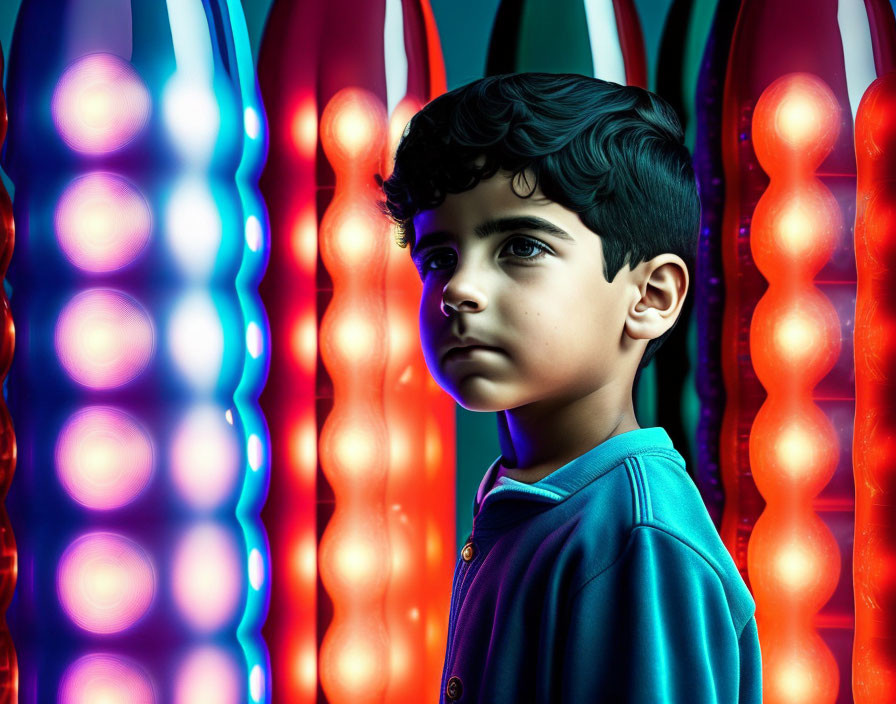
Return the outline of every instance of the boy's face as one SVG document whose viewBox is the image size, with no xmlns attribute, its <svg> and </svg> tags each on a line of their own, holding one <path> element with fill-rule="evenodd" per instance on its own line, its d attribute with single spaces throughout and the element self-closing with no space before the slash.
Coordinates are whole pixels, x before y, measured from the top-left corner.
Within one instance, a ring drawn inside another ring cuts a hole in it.
<svg viewBox="0 0 896 704">
<path fill-rule="evenodd" d="M 576 213 L 546 198 L 538 188 L 530 198 L 521 198 L 511 190 L 510 173 L 501 171 L 464 193 L 448 194 L 442 205 L 414 216 L 415 241 L 412 256 L 423 283 L 419 322 L 424 358 L 432 376 L 461 406 L 473 411 L 501 411 L 541 401 L 565 403 L 608 386 L 607 393 L 630 392 L 634 372 L 649 339 L 633 339 L 624 333 L 628 310 L 639 298 L 638 287 L 626 264 L 610 284 L 604 277 L 601 238 L 583 224 Z M 530 227 L 518 227 L 480 239 L 474 234 L 477 227 L 491 220 L 523 216 L 539 218 L 568 233 L 570 241 Z M 474 350 L 463 357 L 444 359 L 453 337 L 473 337 L 499 350 Z M 515 191 L 525 194 L 531 190 L 532 174 L 518 180 Z M 453 238 L 436 244 L 427 236 L 436 231 L 447 231 Z"/>
</svg>

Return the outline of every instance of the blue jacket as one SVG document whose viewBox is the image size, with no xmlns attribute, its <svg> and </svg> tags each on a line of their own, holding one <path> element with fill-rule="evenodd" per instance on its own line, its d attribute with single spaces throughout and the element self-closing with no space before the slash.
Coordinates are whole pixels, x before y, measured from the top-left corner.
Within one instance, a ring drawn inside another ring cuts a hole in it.
<svg viewBox="0 0 896 704">
<path fill-rule="evenodd" d="M 458 559 L 453 580 L 447 647 L 441 685 L 440 704 L 480 702 L 484 704 L 589 704 L 599 702 L 716 704 L 761 703 L 761 658 L 752 597 L 715 528 L 682 459 L 663 427 L 648 427 L 616 435 L 531 485 L 496 475 L 501 456 L 487 470 L 473 504 L 473 530 Z"/>
</svg>

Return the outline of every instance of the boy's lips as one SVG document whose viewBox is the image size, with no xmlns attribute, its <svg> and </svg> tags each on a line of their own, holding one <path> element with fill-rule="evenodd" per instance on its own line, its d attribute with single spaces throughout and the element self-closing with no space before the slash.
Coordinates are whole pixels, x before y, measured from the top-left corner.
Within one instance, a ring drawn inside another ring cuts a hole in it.
<svg viewBox="0 0 896 704">
<path fill-rule="evenodd" d="M 489 344 L 481 339 L 471 336 L 463 337 L 452 337 L 443 345 L 442 352 L 443 361 L 448 354 L 454 350 L 460 350 L 468 348 L 480 348 L 494 350 L 500 350 L 500 348 Z"/>
</svg>

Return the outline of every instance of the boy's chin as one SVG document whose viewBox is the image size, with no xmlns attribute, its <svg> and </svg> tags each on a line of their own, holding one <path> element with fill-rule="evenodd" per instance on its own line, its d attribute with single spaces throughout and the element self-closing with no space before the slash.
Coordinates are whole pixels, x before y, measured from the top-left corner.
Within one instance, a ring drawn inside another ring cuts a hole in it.
<svg viewBox="0 0 896 704">
<path fill-rule="evenodd" d="M 450 394 L 460 406 L 469 411 L 474 412 L 500 412 L 508 409 L 511 405 L 492 396 L 484 395 L 476 396 L 472 394 L 458 394 L 454 389 Z"/>
</svg>

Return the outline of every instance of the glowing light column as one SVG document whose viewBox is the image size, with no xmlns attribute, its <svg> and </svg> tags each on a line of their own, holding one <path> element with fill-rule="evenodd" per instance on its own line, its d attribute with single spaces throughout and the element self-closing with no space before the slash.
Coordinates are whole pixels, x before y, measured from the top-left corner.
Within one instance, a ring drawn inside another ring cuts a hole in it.
<svg viewBox="0 0 896 704">
<path fill-rule="evenodd" d="M 268 347 L 263 310 L 253 292 L 266 260 L 265 213 L 254 184 L 264 152 L 264 128 L 253 75 L 246 69 L 248 41 L 239 2 L 108 2 L 98 17 L 87 3 L 25 0 L 19 13 L 10 68 L 10 140 L 3 164 L 16 186 L 15 209 L 24 225 L 9 273 L 20 344 L 9 377 L 9 405 L 19 433 L 19 465 L 10 493 L 23 570 L 8 618 L 19 648 L 22 693 L 27 700 L 68 704 L 104 701 L 238 704 L 268 701 L 267 653 L 259 632 L 266 601 L 268 555 L 258 513 L 266 485 L 269 451 L 263 420 L 254 401 L 264 380 Z"/>
<path fill-rule="evenodd" d="M 855 379 L 851 332 L 854 328 L 856 282 L 851 217 L 856 195 L 855 151 L 850 119 L 864 91 L 876 76 L 896 68 L 896 23 L 886 3 L 743 0 L 736 23 L 725 82 L 721 142 L 725 172 L 725 205 L 722 234 L 725 297 L 721 354 L 726 400 L 719 441 L 719 458 L 726 496 L 720 534 L 756 599 L 759 639 L 763 650 L 763 700 L 770 702 L 850 702 L 854 605 L 849 566 L 853 558 L 854 498 L 852 457 Z M 759 97 L 769 90 L 766 115 L 760 117 Z"/>
<path fill-rule="evenodd" d="M 242 380 L 234 393 L 235 405 L 242 421 L 245 456 L 243 491 L 237 508 L 237 516 L 243 529 L 246 543 L 248 587 L 246 606 L 237 633 L 245 653 L 249 673 L 248 690 L 251 703 L 269 702 L 271 686 L 270 658 L 261 631 L 268 607 L 270 592 L 270 550 L 260 515 L 269 484 L 271 464 L 270 438 L 266 421 L 257 400 L 267 377 L 270 360 L 270 334 L 267 317 L 257 289 L 267 263 L 270 249 L 267 210 L 258 188 L 258 181 L 266 156 L 268 131 L 244 15 L 239 0 L 227 0 L 221 8 L 228 13 L 233 42 L 231 56 L 237 70 L 231 74 L 235 91 L 239 93 L 243 130 L 242 158 L 235 177 L 242 207 L 243 241 L 242 265 L 236 277 L 236 286 L 242 310 L 245 341 L 245 357 Z"/>
<path fill-rule="evenodd" d="M 832 368 L 840 353 L 840 320 L 832 304 L 811 282 L 830 257 L 843 231 L 843 219 L 836 198 L 813 173 L 829 154 L 839 134 L 840 109 L 832 92 L 821 80 L 808 74 L 789 74 L 774 81 L 759 97 L 753 117 L 753 140 L 758 160 L 771 179 L 754 212 L 750 242 L 755 263 L 770 285 L 754 309 L 750 333 L 750 348 L 754 369 L 769 395 L 755 416 L 750 437 L 750 458 L 754 481 L 768 504 L 754 526 L 748 550 L 748 566 L 756 604 L 757 627 L 761 629 L 764 661 L 764 701 L 785 703 L 833 702 L 838 688 L 838 668 L 835 659 L 814 628 L 813 618 L 834 592 L 840 576 L 840 552 L 835 537 L 813 509 L 812 500 L 831 479 L 839 457 L 839 440 L 830 420 L 813 400 L 813 389 Z"/>
<path fill-rule="evenodd" d="M 418 311 L 421 283 L 406 249 L 399 248 L 375 201 L 383 197 L 375 178 L 389 176 L 395 147 L 411 115 L 446 88 L 436 25 L 428 2 L 406 0 L 383 5 L 345 0 L 297 4 L 284 0 L 273 4 L 259 58 L 259 76 L 271 125 L 271 151 L 260 185 L 271 212 L 271 265 L 260 286 L 275 341 L 269 381 L 260 400 L 271 426 L 273 456 L 270 495 L 262 514 L 270 536 L 273 567 L 270 613 L 263 631 L 271 649 L 274 700 L 290 704 L 360 701 L 418 704 L 424 696 L 437 697 L 444 657 L 456 535 L 454 401 L 432 382 L 419 346 Z"/>
<path fill-rule="evenodd" d="M 855 704 L 884 704 L 896 697 L 896 547 L 893 540 L 896 530 L 896 380 L 896 315 L 891 307 L 893 278 L 896 274 L 896 124 L 896 73 L 891 72 L 873 82 L 862 98 L 856 120 L 857 191 L 855 245 L 858 278 L 855 333 L 856 409 L 853 448 L 856 493 L 854 581 L 856 622 L 853 656 L 852 690 Z"/>
</svg>

